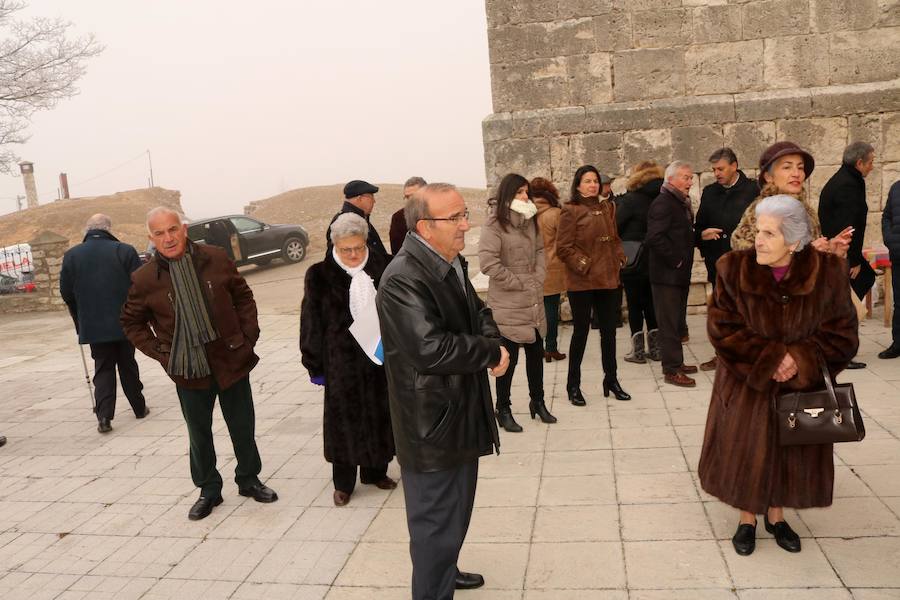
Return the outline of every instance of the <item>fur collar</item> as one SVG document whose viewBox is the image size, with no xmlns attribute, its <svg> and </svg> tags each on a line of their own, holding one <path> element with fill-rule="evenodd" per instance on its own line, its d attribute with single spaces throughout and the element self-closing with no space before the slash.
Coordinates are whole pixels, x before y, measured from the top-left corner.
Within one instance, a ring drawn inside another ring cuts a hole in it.
<svg viewBox="0 0 900 600">
<path fill-rule="evenodd" d="M 795 255 L 791 263 L 788 273 L 781 282 L 776 282 L 769 267 L 756 263 L 756 249 L 752 249 L 736 252 L 741 255 L 740 278 L 740 288 L 742 292 L 755 295 L 768 295 L 774 292 L 778 295 L 807 295 L 813 291 L 820 269 L 821 258 L 818 251 L 809 245 Z"/>
</svg>

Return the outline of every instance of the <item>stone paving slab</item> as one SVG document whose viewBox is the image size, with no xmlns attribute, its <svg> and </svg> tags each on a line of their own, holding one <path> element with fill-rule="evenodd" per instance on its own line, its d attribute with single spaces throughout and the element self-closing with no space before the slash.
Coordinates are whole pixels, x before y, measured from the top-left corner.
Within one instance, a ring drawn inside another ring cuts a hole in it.
<svg viewBox="0 0 900 600">
<path fill-rule="evenodd" d="M 261 363 L 252 375 L 263 476 L 281 496 L 272 506 L 239 497 L 228 482 L 235 463 L 221 415 L 214 420 L 220 469 L 226 481 L 223 503 L 205 521 L 191 522 L 185 516 L 197 493 L 190 482 L 186 435 L 174 388 L 155 362 L 139 358 L 151 416 L 136 421 L 121 393 L 111 435 L 97 434 L 80 357 L 67 314 L 0 317 L 0 432 L 10 440 L 0 451 L 0 599 L 76 599 L 155 600 L 198 597 L 243 600 L 358 600 L 407 598 L 410 568 L 402 488 L 389 492 L 360 484 L 347 508 L 333 507 L 330 467 L 322 457 L 322 396 L 298 363 L 296 315 L 262 315 Z M 804 542 L 801 554 L 786 555 L 760 527 L 757 550 L 751 557 L 737 557 L 730 545 L 737 513 L 700 490 L 696 472 L 712 381 L 712 374 L 698 373 L 696 390 L 685 390 L 662 385 L 659 364 L 635 365 L 619 360 L 619 379 L 634 398 L 626 403 L 602 398 L 597 336 L 592 331 L 583 369 L 587 408 L 572 407 L 565 399 L 566 361 L 544 365 L 547 403 L 560 422 L 550 426 L 529 419 L 524 367 L 516 372 L 512 407 L 525 432 L 502 435 L 502 454 L 482 459 L 476 507 L 460 566 L 485 574 L 486 588 L 457 594 L 461 599 L 522 600 L 883 600 L 900 598 L 900 361 L 876 359 L 890 336 L 877 317 L 862 324 L 860 360 L 870 363 L 866 370 L 845 373 L 840 380 L 854 382 L 869 432 L 864 443 L 835 446 L 835 501 L 831 508 L 785 512 Z M 711 356 L 702 317 L 690 317 L 686 361 L 701 362 Z M 627 336 L 619 329 L 619 356 L 623 354 Z M 563 326 L 561 347 L 566 348 L 571 329 Z M 400 469 L 392 462 L 388 474 L 398 478 Z"/>
</svg>

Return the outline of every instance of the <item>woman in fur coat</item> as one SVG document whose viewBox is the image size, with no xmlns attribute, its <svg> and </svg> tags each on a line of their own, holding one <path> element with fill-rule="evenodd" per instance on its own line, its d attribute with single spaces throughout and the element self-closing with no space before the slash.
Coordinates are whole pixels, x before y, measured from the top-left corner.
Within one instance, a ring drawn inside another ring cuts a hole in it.
<svg viewBox="0 0 900 600">
<path fill-rule="evenodd" d="M 302 361 L 313 383 L 324 386 L 324 458 L 333 465 L 334 504 L 340 507 L 347 504 L 355 487 L 359 465 L 361 482 L 387 490 L 395 488 L 397 483 L 387 476 L 387 467 L 395 453 L 388 403 L 386 377 L 377 353 L 363 348 L 349 328 L 358 319 L 377 319 L 374 307 L 376 288 L 386 265 L 384 258 L 367 250 L 368 223 L 358 215 L 347 213 L 338 217 L 331 226 L 333 249 L 323 261 L 310 267 L 306 275 L 300 325 L 300 345 Z"/>
<path fill-rule="evenodd" d="M 857 317 L 850 296 L 845 262 L 833 254 L 812 249 L 812 225 L 805 207 L 790 196 L 778 195 L 763 199 L 754 210 L 757 230 L 755 248 L 727 253 L 717 263 L 718 274 L 714 294 L 709 303 L 708 334 L 719 360 L 709 409 L 698 472 L 704 490 L 740 510 L 740 522 L 732 544 L 739 555 L 749 555 L 755 548 L 756 514 L 763 514 L 766 528 L 785 551 L 800 552 L 801 540 L 784 520 L 783 507 L 801 508 L 830 506 L 832 499 L 834 472 L 831 444 L 780 446 L 773 411 L 773 396 L 782 391 L 802 391 L 821 388 L 823 381 L 817 356 L 823 356 L 833 377 L 845 367 L 858 348 Z"/>
</svg>

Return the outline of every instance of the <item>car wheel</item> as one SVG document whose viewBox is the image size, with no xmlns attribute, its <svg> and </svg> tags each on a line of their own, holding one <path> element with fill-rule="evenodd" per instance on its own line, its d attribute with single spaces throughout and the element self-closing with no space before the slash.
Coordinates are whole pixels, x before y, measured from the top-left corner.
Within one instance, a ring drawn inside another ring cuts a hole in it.
<svg viewBox="0 0 900 600">
<path fill-rule="evenodd" d="M 306 253 L 306 247 L 300 238 L 290 237 L 284 243 L 282 250 L 282 255 L 285 261 L 291 263 L 301 262 L 305 257 Z"/>
</svg>

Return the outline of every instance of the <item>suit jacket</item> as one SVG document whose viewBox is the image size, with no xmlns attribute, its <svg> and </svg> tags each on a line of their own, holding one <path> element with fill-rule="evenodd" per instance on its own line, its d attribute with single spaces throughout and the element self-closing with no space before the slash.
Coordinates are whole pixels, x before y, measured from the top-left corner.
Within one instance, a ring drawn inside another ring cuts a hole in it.
<svg viewBox="0 0 900 600">
<path fill-rule="evenodd" d="M 729 189 L 715 181 L 703 189 L 694 225 L 695 243 L 705 261 L 710 282 L 715 283 L 715 265 L 720 257 L 731 250 L 731 237 L 741 220 L 747 208 L 759 195 L 759 187 L 757 182 L 746 177 L 742 171 L 738 171 L 738 179 Z M 723 230 L 718 240 L 702 240 L 701 233 L 708 228 L 719 228 Z"/>
<path fill-rule="evenodd" d="M 392 254 L 397 254 L 402 246 L 408 230 L 405 219 L 404 209 L 402 207 L 392 215 L 389 233 L 389 239 Z"/>
<path fill-rule="evenodd" d="M 847 257 L 850 266 L 855 267 L 865 262 L 862 252 L 867 221 L 868 207 L 866 197 L 865 180 L 862 175 L 854 166 L 842 165 L 824 186 L 820 194 L 818 213 L 823 235 L 831 239 L 848 226 L 853 226 L 855 230 L 848 250 Z"/>
<path fill-rule="evenodd" d="M 671 191 L 663 187 L 657 197 L 652 203 L 648 212 L 645 245 L 649 251 L 648 261 L 650 283 L 680 286 L 690 286 L 693 258 L 694 238 L 690 213 L 684 202 Z"/>
</svg>

